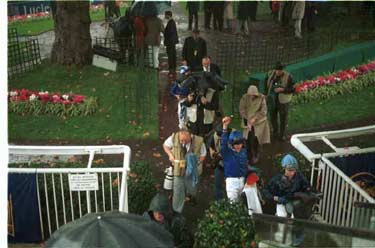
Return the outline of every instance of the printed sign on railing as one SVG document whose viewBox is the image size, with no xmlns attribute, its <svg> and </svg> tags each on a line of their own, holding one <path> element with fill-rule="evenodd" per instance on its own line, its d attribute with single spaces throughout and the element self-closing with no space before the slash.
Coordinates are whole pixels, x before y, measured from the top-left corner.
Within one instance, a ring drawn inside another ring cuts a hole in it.
<svg viewBox="0 0 375 248">
<path fill-rule="evenodd" d="M 91 174 L 69 174 L 69 186 L 71 191 L 92 191 L 97 190 L 99 189 L 98 182 L 98 176 L 95 172 Z"/>
</svg>

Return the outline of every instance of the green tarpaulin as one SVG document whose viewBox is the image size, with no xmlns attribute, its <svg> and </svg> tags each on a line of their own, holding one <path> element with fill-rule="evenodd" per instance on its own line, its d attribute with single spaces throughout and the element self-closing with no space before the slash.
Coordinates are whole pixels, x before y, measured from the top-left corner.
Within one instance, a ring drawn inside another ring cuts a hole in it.
<svg viewBox="0 0 375 248">
<path fill-rule="evenodd" d="M 298 83 L 304 80 L 309 80 L 321 75 L 333 73 L 333 72 L 342 70 L 361 64 L 366 63 L 367 61 L 375 58 L 375 41 L 363 43 L 346 48 L 340 49 L 333 52 L 298 63 L 289 65 L 285 67 L 285 70 L 291 73 L 295 82 Z M 258 85 L 260 91 L 264 93 L 264 81 L 267 73 L 257 73 L 250 76 L 243 88 L 247 88 L 248 84 L 253 84 Z"/>
</svg>

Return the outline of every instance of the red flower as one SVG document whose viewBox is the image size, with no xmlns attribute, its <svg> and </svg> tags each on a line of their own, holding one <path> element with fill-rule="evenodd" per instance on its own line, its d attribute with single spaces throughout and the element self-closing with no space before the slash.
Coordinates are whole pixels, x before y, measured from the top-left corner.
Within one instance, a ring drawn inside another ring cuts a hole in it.
<svg viewBox="0 0 375 248">
<path fill-rule="evenodd" d="M 82 101 L 86 98 L 84 96 L 80 95 L 73 95 L 72 98 L 72 102 L 75 103 L 79 103 L 84 102 Z"/>
</svg>

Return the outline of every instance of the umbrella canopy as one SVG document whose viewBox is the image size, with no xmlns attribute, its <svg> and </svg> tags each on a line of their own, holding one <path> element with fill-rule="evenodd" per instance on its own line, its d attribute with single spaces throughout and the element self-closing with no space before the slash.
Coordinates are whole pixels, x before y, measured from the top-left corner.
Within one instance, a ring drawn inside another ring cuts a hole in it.
<svg viewBox="0 0 375 248">
<path fill-rule="evenodd" d="M 173 247 L 173 236 L 161 226 L 154 222 L 142 216 L 115 211 L 115 212 L 94 213 L 88 214 L 78 220 L 68 223 L 52 234 L 48 241 L 45 243 L 46 247 L 68 247 L 72 248 L 91 247 L 125 247 L 130 248 L 169 247 Z"/>
<path fill-rule="evenodd" d="M 151 16 L 158 15 L 162 13 L 166 10 L 171 8 L 171 1 L 136 1 L 132 4 L 130 12 L 132 16 Z"/>
</svg>

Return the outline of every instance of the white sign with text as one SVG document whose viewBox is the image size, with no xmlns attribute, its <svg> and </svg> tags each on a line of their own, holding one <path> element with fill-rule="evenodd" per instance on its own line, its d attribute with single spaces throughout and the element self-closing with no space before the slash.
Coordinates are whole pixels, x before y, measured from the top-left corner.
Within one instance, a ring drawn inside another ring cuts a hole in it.
<svg viewBox="0 0 375 248">
<path fill-rule="evenodd" d="M 69 186 L 71 191 L 90 191 L 97 190 L 99 189 L 98 182 L 98 176 L 95 172 L 91 174 L 69 174 Z"/>
</svg>

